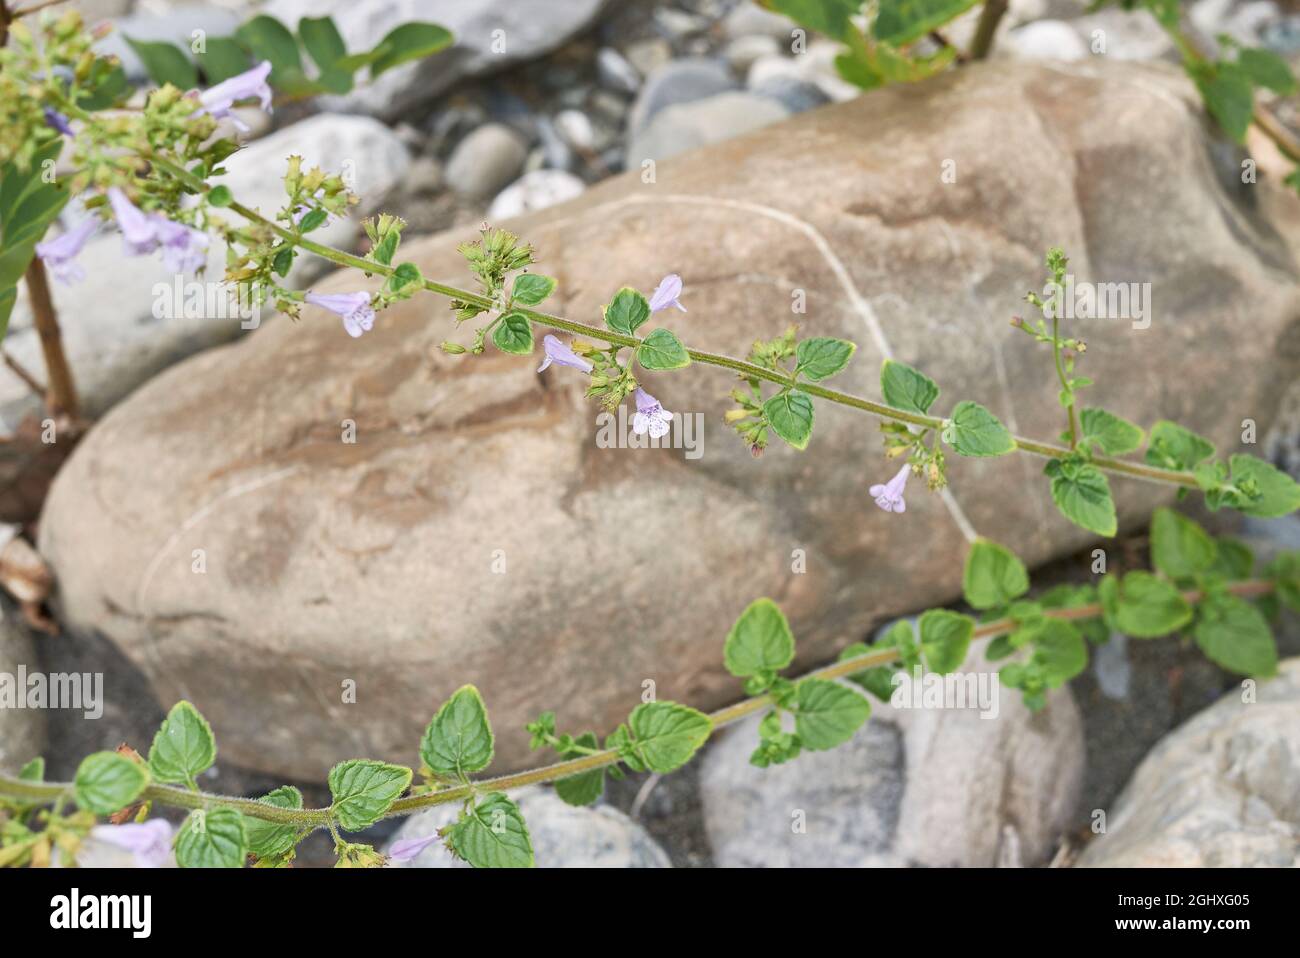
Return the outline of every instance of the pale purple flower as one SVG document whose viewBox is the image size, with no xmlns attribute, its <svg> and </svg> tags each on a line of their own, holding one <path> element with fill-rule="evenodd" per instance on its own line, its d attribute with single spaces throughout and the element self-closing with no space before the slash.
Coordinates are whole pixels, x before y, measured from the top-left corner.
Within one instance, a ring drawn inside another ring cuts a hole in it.
<svg viewBox="0 0 1300 958">
<path fill-rule="evenodd" d="M 93 838 L 129 852 L 133 855 L 136 866 L 143 868 L 159 868 L 167 863 L 171 849 L 172 827 L 165 819 L 154 818 L 145 822 L 119 825 L 97 825 L 92 828 L 90 834 Z"/>
<path fill-rule="evenodd" d="M 44 115 L 46 123 L 61 134 L 71 137 L 75 135 L 71 127 L 68 118 L 51 107 L 47 106 L 44 109 Z"/>
<path fill-rule="evenodd" d="M 161 244 L 163 262 L 168 271 L 174 273 L 189 273 L 198 271 L 206 265 L 209 238 L 204 232 L 159 216 L 155 222 L 156 234 Z"/>
<path fill-rule="evenodd" d="M 877 484 L 870 487 L 869 493 L 874 499 L 877 505 L 886 512 L 903 513 L 906 507 L 903 494 L 907 479 L 911 470 L 911 465 L 904 464 L 893 478 L 886 484 Z"/>
<path fill-rule="evenodd" d="M 133 204 L 119 187 L 110 187 L 107 191 L 108 198 L 124 240 L 124 246 L 128 255 L 138 255 L 153 252 L 159 243 L 156 217 L 146 214 Z"/>
<path fill-rule="evenodd" d="M 95 218 L 87 217 L 76 227 L 51 240 L 47 240 L 37 244 L 35 248 L 36 253 L 59 281 L 69 285 L 80 281 L 85 278 L 85 271 L 76 260 L 88 238 L 95 232 L 97 225 Z"/>
<path fill-rule="evenodd" d="M 545 370 L 553 363 L 579 369 L 586 373 L 590 373 L 593 368 L 592 364 L 578 355 L 567 345 L 553 335 L 546 335 L 543 342 L 545 357 L 542 363 L 538 368 L 539 373 Z"/>
<path fill-rule="evenodd" d="M 388 853 L 389 860 L 396 862 L 412 862 L 424 849 L 440 840 L 436 833 L 426 837 L 400 840 L 392 845 Z"/>
<path fill-rule="evenodd" d="M 662 408 L 658 400 L 638 387 L 635 392 L 635 399 L 638 411 L 633 418 L 633 432 L 639 435 L 649 434 L 653 438 L 657 439 L 667 434 L 672 421 L 672 414 Z"/>
<path fill-rule="evenodd" d="M 354 293 L 324 294 L 307 293 L 305 297 L 306 302 L 320 306 L 340 316 L 343 320 L 344 328 L 351 337 L 358 337 L 372 328 L 375 316 L 371 303 L 371 294 L 359 291 Z"/>
<path fill-rule="evenodd" d="M 669 274 L 662 279 L 650 297 L 649 303 L 652 314 L 673 306 L 686 313 L 686 309 L 678 300 L 683 288 L 683 282 L 678 274 Z"/>
<path fill-rule="evenodd" d="M 249 127 L 232 114 L 231 109 L 237 102 L 257 97 L 263 110 L 271 112 L 272 92 L 267 82 L 267 78 L 272 68 L 270 61 L 264 61 L 256 66 L 209 88 L 198 95 L 201 106 L 196 113 L 207 113 L 218 119 L 229 117 L 241 132 L 247 132 Z"/>
</svg>

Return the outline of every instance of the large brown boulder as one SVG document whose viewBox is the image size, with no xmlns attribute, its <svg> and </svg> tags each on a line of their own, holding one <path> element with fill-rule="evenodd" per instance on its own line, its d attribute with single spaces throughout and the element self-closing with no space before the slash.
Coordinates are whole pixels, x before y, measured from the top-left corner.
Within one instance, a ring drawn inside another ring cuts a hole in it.
<svg viewBox="0 0 1300 958">
<path fill-rule="evenodd" d="M 73 629 L 106 633 L 152 678 L 161 700 L 190 697 L 213 722 L 225 759 L 294 776 L 319 776 L 335 760 L 362 754 L 414 762 L 419 732 L 437 704 L 463 682 L 480 686 L 496 720 L 500 767 L 526 762 L 525 720 L 554 707 L 564 728 L 610 730 L 654 680 L 658 696 L 714 707 L 741 694 L 720 663 L 723 638 L 736 615 L 754 596 L 773 595 L 792 619 L 803 665 L 827 658 L 885 616 L 955 597 L 966 543 L 949 507 L 914 484 L 905 516 L 879 512 L 865 490 L 891 474 L 872 418 L 822 402 L 812 445 L 802 454 L 778 443 L 758 462 L 721 423 L 730 377 L 706 366 L 644 378 L 668 410 L 705 414 L 703 457 L 688 461 L 679 450 L 598 449 L 595 405 L 583 399 L 580 374 L 497 353 L 454 359 L 437 351 L 452 326 L 445 302 L 427 295 L 380 315 L 373 332 L 352 341 L 335 318 L 310 310 L 303 322 L 273 321 L 243 341 L 196 356 L 152 380 L 95 426 L 56 481 L 43 517 L 40 546 L 58 576 L 61 617 Z M 690 346 L 738 354 L 797 319 L 806 333 L 850 337 L 862 347 L 837 385 L 874 397 L 883 345 L 941 382 L 940 412 L 964 397 L 982 401 L 1020 433 L 1050 439 L 1063 425 L 1048 354 L 1006 324 L 1026 289 L 1041 287 L 1044 248 L 1063 244 L 1078 280 L 1153 283 L 1152 325 L 1141 330 L 1124 321 L 1080 322 L 1094 402 L 1143 423 L 1172 417 L 1236 449 L 1244 417 L 1267 422 L 1279 382 L 1294 377 L 1299 296 L 1291 247 L 1275 222 L 1296 219 L 1295 197 L 1217 170 L 1198 100 L 1179 76 L 1158 68 L 995 64 L 861 97 L 658 165 L 653 184 L 634 170 L 567 204 L 512 224 L 539 249 L 539 270 L 559 277 L 555 312 L 591 321 L 622 283 L 648 290 L 668 271 L 685 275 L 687 314 L 665 314 Z M 952 496 L 973 527 L 1037 564 L 1089 541 L 1052 508 L 1038 458 L 1012 457 L 951 461 Z M 409 244 L 403 253 L 428 276 L 466 284 L 456 233 Z M 1139 524 L 1171 489 L 1117 479 L 1122 525 Z M 792 315 L 793 289 L 807 291 L 807 314 Z M 792 572 L 793 550 L 806 550 L 806 573 Z M 351 272 L 320 288 L 357 288 Z M 342 442 L 345 419 L 356 421 L 356 443 Z M 356 704 L 342 702 L 348 681 L 356 681 Z"/>
</svg>

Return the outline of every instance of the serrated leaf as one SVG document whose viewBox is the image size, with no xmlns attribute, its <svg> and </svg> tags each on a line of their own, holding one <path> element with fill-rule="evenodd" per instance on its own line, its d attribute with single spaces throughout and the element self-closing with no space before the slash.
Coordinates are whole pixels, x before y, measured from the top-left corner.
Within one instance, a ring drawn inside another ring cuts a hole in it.
<svg viewBox="0 0 1300 958">
<path fill-rule="evenodd" d="M 730 630 L 724 645 L 724 664 L 730 673 L 741 678 L 780 671 L 790 664 L 795 655 L 795 642 L 786 618 L 777 605 L 770 599 L 760 598 L 747 607 Z"/>
<path fill-rule="evenodd" d="M 638 760 L 650 771 L 664 773 L 673 771 L 686 763 L 711 734 L 712 724 L 707 715 L 689 707 L 668 701 L 639 704 L 631 713 L 627 725 L 633 737 L 630 747 Z"/>
<path fill-rule="evenodd" d="M 191 812 L 179 831 L 176 842 L 176 863 L 183 868 L 243 868 L 247 851 L 247 842 L 243 815 L 231 808 L 216 808 L 209 810 L 196 810 Z"/>
<path fill-rule="evenodd" d="M 1007 454 L 1016 448 L 1011 434 L 995 416 L 980 404 L 970 401 L 962 401 L 957 404 L 950 418 L 950 425 L 945 431 L 944 437 L 956 452 L 967 457 L 992 457 Z"/>
<path fill-rule="evenodd" d="M 1215 447 L 1206 439 L 1174 423 L 1162 420 L 1151 428 L 1145 460 L 1148 464 L 1177 471 L 1193 469 L 1196 465 L 1214 455 Z"/>
<path fill-rule="evenodd" d="M 143 793 L 150 780 L 148 770 L 138 762 L 112 751 L 101 751 L 88 756 L 79 764 L 74 780 L 74 799 L 78 807 L 99 815 L 111 814 L 131 804 Z"/>
<path fill-rule="evenodd" d="M 333 800 L 332 807 L 339 822 L 346 831 L 359 831 L 375 823 L 405 791 L 411 783 L 412 773 L 411 769 L 372 760 L 352 760 L 336 764 L 329 773 L 328 782 Z"/>
<path fill-rule="evenodd" d="M 1225 593 L 1206 597 L 1200 604 L 1193 636 L 1207 658 L 1230 671 L 1247 676 L 1270 677 L 1277 672 L 1277 651 L 1269 625 L 1257 608 L 1238 596 Z"/>
<path fill-rule="evenodd" d="M 1207 570 L 1213 565 L 1216 554 L 1215 542 L 1198 523 L 1162 506 L 1154 513 L 1151 528 L 1151 542 L 1152 562 L 1156 569 L 1171 579 L 1189 578 Z"/>
<path fill-rule="evenodd" d="M 976 4 L 977 0 L 880 0 L 877 16 L 873 28 L 873 34 L 878 38 L 896 46 L 910 43 L 952 20 Z"/>
<path fill-rule="evenodd" d="M 1048 466 L 1056 465 L 1058 470 L 1051 478 L 1051 492 L 1053 500 L 1066 518 L 1085 529 L 1103 536 L 1113 536 L 1117 530 L 1117 517 L 1108 481 L 1104 473 L 1090 464 L 1071 464 L 1063 467 L 1059 461 L 1053 460 Z"/>
<path fill-rule="evenodd" d="M 836 374 L 845 368 L 856 350 L 856 344 L 845 340 L 828 337 L 815 337 L 798 342 L 796 349 L 796 372 L 815 382 L 824 380 Z"/>
<path fill-rule="evenodd" d="M 965 661 L 974 629 L 974 622 L 970 617 L 947 610 L 931 609 L 922 614 L 919 620 L 921 646 L 927 667 L 931 671 L 943 674 L 954 671 Z"/>
<path fill-rule="evenodd" d="M 216 755 L 216 743 L 209 724 L 190 702 L 182 700 L 174 705 L 156 734 L 149 752 L 148 761 L 152 777 L 159 782 L 193 784 L 198 775 L 213 765 Z"/>
<path fill-rule="evenodd" d="M 939 388 L 933 380 L 911 366 L 892 360 L 886 360 L 882 366 L 881 377 L 882 394 L 887 404 L 897 408 L 922 414 L 926 414 L 939 395 Z"/>
<path fill-rule="evenodd" d="M 967 603 L 976 609 L 982 610 L 1002 607 L 1029 590 L 1029 575 L 1024 565 L 1014 553 L 1002 546 L 989 540 L 980 538 L 974 543 L 968 553 L 963 574 L 963 592 Z"/>
<path fill-rule="evenodd" d="M 1081 673 L 1087 665 L 1088 657 L 1086 645 L 1081 634 L 1070 622 L 1057 618 L 1045 618 L 1031 633 L 1030 640 L 1034 649 L 1031 660 L 1038 668 L 1049 687 L 1056 688 Z"/>
<path fill-rule="evenodd" d="M 493 343 L 504 352 L 517 355 L 529 355 L 534 349 L 534 338 L 532 325 L 528 318 L 519 313 L 509 313 L 502 317 L 494 329 L 492 335 Z"/>
<path fill-rule="evenodd" d="M 860 726 L 869 718 L 871 710 L 870 702 L 864 696 L 837 682 L 815 678 L 805 678 L 796 684 L 795 718 L 796 733 L 802 746 L 811 750 L 825 750 L 833 748 L 849 740 Z"/>
<path fill-rule="evenodd" d="M 628 287 L 621 288 L 611 302 L 604 307 L 604 319 L 608 327 L 615 332 L 630 336 L 650 318 L 650 305 L 642 293 Z"/>
<path fill-rule="evenodd" d="M 477 689 L 472 684 L 460 687 L 442 706 L 426 728 L 420 747 L 421 760 L 436 774 L 460 778 L 470 773 L 480 771 L 489 765 L 494 755 L 494 739 L 485 705 Z"/>
<path fill-rule="evenodd" d="M 1173 584 L 1141 569 L 1125 574 L 1122 580 L 1115 576 L 1104 576 L 1099 586 L 1099 596 L 1103 606 L 1107 623 L 1116 630 L 1134 638 L 1155 638 L 1169 634 L 1187 625 L 1193 617 L 1193 609 Z"/>
<path fill-rule="evenodd" d="M 764 415 L 773 432 L 793 447 L 801 450 L 806 448 L 810 439 L 814 423 L 814 411 L 813 402 L 810 396 L 798 390 L 780 393 L 768 399 L 763 406 Z"/>
<path fill-rule="evenodd" d="M 486 868 L 534 867 L 534 854 L 526 823 L 517 805 L 502 792 L 493 792 L 485 795 L 473 806 L 465 811 L 457 822 L 447 828 L 444 837 L 449 848 L 459 857 L 475 867 Z"/>
<path fill-rule="evenodd" d="M 296 845 L 295 838 L 298 830 L 296 826 L 275 823 L 245 815 L 244 820 L 245 832 L 248 851 L 260 858 L 268 858 L 285 854 Z M 278 808 L 291 809 L 300 809 L 304 807 L 303 796 L 298 788 L 286 784 L 261 797 L 260 801 Z"/>
<path fill-rule="evenodd" d="M 1300 508 L 1300 485 L 1288 475 L 1262 459 L 1245 454 L 1235 454 L 1230 457 L 1231 476 L 1232 482 L 1238 489 L 1251 489 L 1255 497 L 1237 507 L 1246 515 L 1265 518 L 1274 518 L 1288 515 Z"/>
<path fill-rule="evenodd" d="M 672 332 L 662 328 L 652 331 L 636 349 L 636 357 L 641 366 L 648 370 L 669 370 L 681 368 L 690 365 L 690 358 L 685 347 Z"/>
<path fill-rule="evenodd" d="M 558 780 L 554 786 L 557 796 L 568 804 L 576 806 L 584 806 L 592 804 L 600 798 L 605 789 L 605 767 L 600 767 Z M 575 744 L 585 749 L 599 749 L 599 742 L 595 733 L 587 732 L 575 739 Z M 567 760 L 581 757 L 584 753 L 576 751 L 562 753 L 562 758 Z"/>
<path fill-rule="evenodd" d="M 513 283 L 511 295 L 514 302 L 520 304 L 528 306 L 536 306 L 549 297 L 556 287 L 557 281 L 551 277 L 534 273 L 523 273 L 516 276 Z"/>
<path fill-rule="evenodd" d="M 1141 447 L 1145 435 L 1142 429 L 1133 423 L 1100 408 L 1083 408 L 1080 413 L 1080 442 L 1091 441 L 1104 453 L 1111 456 L 1119 456 L 1136 450 Z"/>
<path fill-rule="evenodd" d="M 1221 576 L 1230 581 L 1248 579 L 1254 571 L 1255 557 L 1251 549 L 1242 541 L 1228 537 L 1219 537 L 1214 540 L 1215 548 L 1215 559 L 1210 571 Z"/>
</svg>

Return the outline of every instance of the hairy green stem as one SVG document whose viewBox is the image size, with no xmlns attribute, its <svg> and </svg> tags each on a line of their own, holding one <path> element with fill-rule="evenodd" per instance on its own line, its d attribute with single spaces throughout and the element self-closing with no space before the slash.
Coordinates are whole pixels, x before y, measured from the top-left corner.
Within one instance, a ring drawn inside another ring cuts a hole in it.
<svg viewBox="0 0 1300 958">
<path fill-rule="evenodd" d="M 604 749 L 591 754 L 516 773 L 484 779 L 428 793 L 397 799 L 386 812 L 384 818 L 400 816 L 492 791 L 506 791 L 530 785 L 547 783 L 618 763 L 616 750 Z M 254 799 L 197 792 L 170 785 L 151 784 L 139 800 L 185 809 L 227 807 L 268 822 L 314 828 L 332 827 L 336 819 L 331 809 L 285 809 Z M 41 804 L 57 801 L 72 794 L 73 783 L 30 782 L 0 775 L 0 795 Z M 800 678 L 838 679 L 897 660 L 898 649 L 885 648 L 836 662 L 810 672 Z M 773 705 L 772 695 L 762 694 L 712 712 L 709 717 L 715 731 Z M 1270 580 L 1254 579 L 1227 584 L 1226 590 L 1238 596 L 1257 596 L 1271 593 L 1276 585 Z M 1093 618 L 1103 614 L 1099 603 L 1069 608 L 1044 611 L 1044 616 L 1066 620 Z M 979 640 L 1012 632 L 1017 626 L 1016 620 L 1007 618 L 975 626 L 973 637 Z M 1204 599 L 1204 592 L 1192 590 L 1181 593 L 1187 602 L 1194 604 Z"/>
<path fill-rule="evenodd" d="M 238 202 L 231 202 L 225 207 L 247 220 L 268 228 L 281 238 L 337 265 L 353 267 L 370 274 L 391 276 L 396 269 L 320 243 L 285 228 Z M 884 418 L 913 425 L 937 429 L 942 427 L 944 420 L 939 417 L 915 413 L 809 382 L 799 382 L 796 387 L 807 394 Z M 642 342 L 639 338 L 516 305 L 511 311 L 522 314 L 535 324 L 618 346 L 635 348 Z M 1134 478 L 1189 488 L 1198 488 L 1193 474 L 1105 457 L 1094 457 L 1093 464 L 1102 469 Z M 785 387 L 796 386 L 795 380 L 787 374 L 725 355 L 687 348 L 692 361 L 731 370 L 743 376 L 761 379 Z M 497 306 L 489 297 L 424 278 L 421 283 L 424 289 L 446 297 L 492 309 Z M 149 161 L 199 193 L 209 188 L 201 179 L 162 157 L 151 155 Z M 1058 458 L 1070 454 L 1067 448 L 1022 437 L 1014 436 L 1015 445 L 1022 451 L 1047 458 Z"/>
</svg>

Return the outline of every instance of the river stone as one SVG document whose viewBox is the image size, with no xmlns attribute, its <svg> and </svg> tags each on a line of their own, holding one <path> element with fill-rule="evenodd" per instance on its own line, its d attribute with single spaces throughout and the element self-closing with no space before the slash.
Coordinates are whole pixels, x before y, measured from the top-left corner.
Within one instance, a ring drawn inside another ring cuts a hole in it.
<svg viewBox="0 0 1300 958">
<path fill-rule="evenodd" d="M 537 866 L 543 868 L 672 868 L 669 857 L 642 826 L 617 809 L 603 803 L 588 807 L 571 806 L 558 797 L 552 789 L 533 786 L 511 793 L 527 823 Z M 460 804 L 429 809 L 408 818 L 385 848 L 386 853 L 398 840 L 426 837 L 457 820 Z M 467 864 L 454 858 L 440 842 L 427 847 L 410 863 L 393 863 L 397 867 L 432 868 L 469 868 Z"/>
<path fill-rule="evenodd" d="M 92 429 L 56 479 L 40 525 L 40 550 L 56 573 L 58 611 L 69 631 L 105 634 L 150 677 L 162 702 L 189 697 L 213 723 L 224 759 L 291 778 L 319 780 L 334 762 L 361 754 L 410 763 L 431 712 L 464 682 L 478 685 L 493 713 L 501 769 L 532 762 L 522 725 L 554 707 L 564 729 L 611 731 L 654 680 L 658 696 L 710 708 L 737 699 L 741 686 L 721 666 L 722 641 L 739 611 L 760 594 L 778 599 L 799 637 L 798 669 L 826 659 L 883 619 L 958 596 L 966 540 L 947 502 L 912 484 L 905 516 L 879 512 L 866 488 L 891 476 L 872 418 L 822 402 L 813 443 L 802 454 L 776 442 L 758 462 L 722 423 L 728 375 L 705 367 L 645 376 L 645 387 L 675 413 L 701 413 L 702 452 L 597 447 L 597 412 L 577 371 L 490 352 L 480 358 L 444 356 L 436 345 L 455 334 L 444 302 L 422 296 L 379 315 L 373 331 L 353 341 L 335 316 L 308 307 L 301 321 L 273 320 L 235 344 L 203 353 L 151 380 Z M 1055 437 L 1062 428 L 1054 370 L 1033 341 L 1006 326 L 1028 288 L 1042 287 L 1044 248 L 1061 243 L 1079 280 L 1152 281 L 1156 307 L 1149 330 L 1118 320 L 1083 323 L 1090 344 L 1082 370 L 1105 384 L 1105 407 L 1144 424 L 1171 417 L 1235 452 L 1247 415 L 1266 431 L 1282 383 L 1297 374 L 1293 338 L 1300 302 L 1290 244 L 1300 233 L 1300 202 L 1263 180 L 1252 186 L 1215 174 L 1197 95 L 1175 71 L 1132 64 L 1000 62 L 839 103 L 659 164 L 652 185 L 636 170 L 513 224 L 538 250 L 538 271 L 560 278 L 549 309 L 591 322 L 623 283 L 648 291 L 668 272 L 684 275 L 687 312 L 661 315 L 694 348 L 735 353 L 799 320 L 806 334 L 851 337 L 861 348 L 834 385 L 875 398 L 883 349 L 931 373 L 944 389 L 935 411 L 977 399 L 1024 436 Z M 964 459 L 950 456 L 952 502 L 974 529 L 1012 548 L 1033 566 L 1094 541 L 1054 512 L 1039 458 Z M 471 277 L 454 248 L 474 234 L 462 229 L 402 246 L 424 275 L 468 286 Z M 1116 478 L 1121 529 L 1141 527 L 1172 490 Z M 364 281 L 348 271 L 318 288 L 346 292 Z M 956 161 L 956 183 L 940 182 L 944 159 Z M 806 292 L 806 314 L 790 315 L 796 289 Z"/>
<path fill-rule="evenodd" d="M 1294 867 L 1300 863 L 1300 657 L 1282 661 L 1277 678 L 1256 684 L 1254 702 L 1243 702 L 1244 689 L 1234 690 L 1166 736 L 1143 761 L 1112 809 L 1107 810 L 1106 831 L 1084 851 L 1077 864 L 1089 867 Z"/>
<path fill-rule="evenodd" d="M 333 17 L 350 52 L 363 52 L 374 47 L 395 27 L 415 20 L 445 26 L 454 36 L 453 44 L 433 56 L 395 67 L 371 82 L 365 70 L 357 72 L 357 88 L 347 95 L 322 97 L 328 108 L 392 119 L 406 115 L 431 102 L 460 79 L 494 72 L 549 52 L 592 23 L 607 0 L 472 0 L 270 0 L 261 11 L 293 26 L 303 17 Z"/>
<path fill-rule="evenodd" d="M 37 708 L 12 708 L 0 707 L 0 772 L 14 773 L 30 760 L 42 754 L 46 743 L 46 716 L 44 710 Z M 30 672 L 40 671 L 40 666 L 32 639 L 17 622 L 18 612 L 11 604 L 7 604 L 0 614 L 0 672 L 15 682 L 20 665 Z"/>
<path fill-rule="evenodd" d="M 973 709 L 907 709 L 872 699 L 873 715 L 848 744 L 826 752 L 804 752 L 791 762 L 760 770 L 748 761 L 758 742 L 757 715 L 726 732 L 704 756 L 700 776 L 705 825 L 718 867 L 807 867 L 992 866 L 1011 859 L 1017 865 L 1041 865 L 1052 856 L 1065 829 L 1071 824 L 1083 777 L 1084 749 L 1081 718 L 1068 689 L 1053 691 L 1046 708 L 1033 714 L 1022 704 L 1020 693 L 1000 687 L 996 667 L 977 655 L 975 671 L 998 697 L 989 719 Z"/>
<path fill-rule="evenodd" d="M 747 92 L 737 91 L 722 93 L 705 99 L 667 107 L 658 113 L 646 127 L 632 136 L 627 147 L 628 166 L 639 168 L 646 160 L 660 161 L 705 145 L 721 141 L 778 121 L 789 115 L 789 110 L 779 101 Z"/>
</svg>

